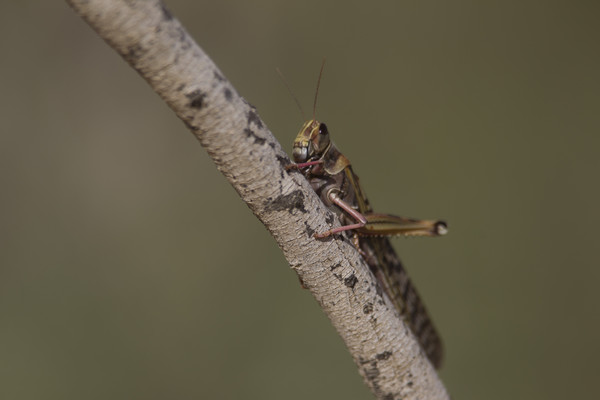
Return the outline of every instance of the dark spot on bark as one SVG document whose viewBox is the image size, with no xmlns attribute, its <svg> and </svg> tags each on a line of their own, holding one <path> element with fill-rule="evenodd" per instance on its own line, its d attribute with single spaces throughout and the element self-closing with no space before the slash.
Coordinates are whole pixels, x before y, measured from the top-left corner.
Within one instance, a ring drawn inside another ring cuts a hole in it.
<svg viewBox="0 0 600 400">
<path fill-rule="evenodd" d="M 254 143 L 259 145 L 263 145 L 266 141 L 266 139 L 264 138 L 259 137 L 254 131 L 248 128 L 244 128 L 244 133 L 245 133 L 247 137 L 253 137 L 254 139 Z"/>
<path fill-rule="evenodd" d="M 339 274 L 335 274 L 334 272 L 333 276 L 340 281 L 343 281 L 343 277 Z"/>
<path fill-rule="evenodd" d="M 203 108 L 206 104 L 205 103 L 206 94 L 199 90 L 194 90 L 193 92 L 186 94 L 186 96 L 190 101 L 190 107 L 194 108 L 199 109 Z"/>
<path fill-rule="evenodd" d="M 408 381 L 407 384 L 408 387 L 412 387 L 414 385 L 413 381 Z"/>
<path fill-rule="evenodd" d="M 127 52 L 124 56 L 125 59 L 130 63 L 135 63 L 146 51 L 139 43 L 135 43 L 137 44 L 132 45 L 127 48 Z"/>
<path fill-rule="evenodd" d="M 273 149 L 275 149 L 275 143 L 271 142 L 269 142 L 269 146 Z"/>
<path fill-rule="evenodd" d="M 348 287 L 352 289 L 353 289 L 358 281 L 358 280 L 354 274 L 352 274 L 352 275 L 344 279 L 344 284 Z"/>
<path fill-rule="evenodd" d="M 276 157 L 282 168 L 284 168 L 291 164 L 291 160 L 286 156 L 276 155 Z M 272 144 L 271 142 L 270 145 Z"/>
<path fill-rule="evenodd" d="M 177 32 L 179 37 L 179 41 L 184 43 L 183 47 L 182 45 L 182 50 L 188 49 L 191 46 L 187 43 L 186 42 L 186 36 L 187 36 L 185 31 L 180 25 L 177 29 Z"/>
<path fill-rule="evenodd" d="M 253 123 L 259 128 L 263 128 L 263 124 L 255 110 L 250 110 L 248 113 L 247 117 L 248 125 L 252 124 Z"/>
<path fill-rule="evenodd" d="M 374 311 L 373 303 L 369 302 L 363 306 L 363 313 L 365 314 L 369 314 Z"/>
<path fill-rule="evenodd" d="M 302 289 L 308 289 L 308 288 L 305 284 L 303 280 L 300 276 L 298 276 L 299 282 Z"/>
<path fill-rule="evenodd" d="M 300 190 L 296 190 L 286 195 L 280 195 L 271 202 L 267 202 L 264 204 L 265 210 L 269 212 L 274 211 L 282 211 L 287 210 L 291 212 L 295 209 L 297 209 L 303 213 L 306 213 L 307 211 L 304 205 L 304 194 Z"/>
<path fill-rule="evenodd" d="M 243 97 L 241 98 L 244 103 L 254 111 L 256 111 L 256 107 L 254 106 L 250 103 L 244 98 Z"/>
<path fill-rule="evenodd" d="M 381 285 L 377 284 L 376 287 L 376 291 L 377 295 L 381 298 L 383 298 L 383 291 Z"/>
<path fill-rule="evenodd" d="M 162 12 L 164 21 L 165 20 L 171 20 L 173 17 L 170 11 L 166 8 L 164 4 L 161 3 L 160 5 Z"/>
<path fill-rule="evenodd" d="M 231 101 L 233 97 L 232 91 L 228 88 L 225 88 L 223 92 L 224 92 L 225 99 L 230 102 L 232 102 Z"/>
<path fill-rule="evenodd" d="M 387 351 L 380 353 L 376 355 L 376 358 L 378 361 L 385 360 L 389 359 L 391 357 L 392 353 L 391 351 Z"/>
<path fill-rule="evenodd" d="M 178 91 L 182 91 L 185 87 L 185 83 L 184 85 L 183 83 L 179 85 L 176 89 Z"/>
<path fill-rule="evenodd" d="M 213 70 L 214 78 L 217 80 L 222 82 L 225 81 L 225 77 L 219 73 L 219 72 L 215 70 L 214 72 Z"/>
<path fill-rule="evenodd" d="M 192 125 L 192 123 L 187 121 L 184 121 L 185 124 L 187 128 L 193 131 L 198 131 L 200 128 L 196 126 Z"/>
<path fill-rule="evenodd" d="M 330 214 L 326 216 L 326 222 L 331 225 L 332 224 L 334 223 L 334 219 L 335 219 L 334 215 Z"/>
<path fill-rule="evenodd" d="M 364 368 L 365 376 L 368 380 L 372 381 L 377 378 L 380 374 L 380 372 L 376 365 L 372 365 L 372 367 L 370 368 Z"/>
<path fill-rule="evenodd" d="M 339 262 L 338 264 L 334 264 L 336 265 L 330 267 L 331 272 L 332 271 L 342 266 L 341 265 Z"/>
<path fill-rule="evenodd" d="M 315 230 L 311 228 L 309 224 L 305 221 L 304 223 L 306 228 L 307 235 L 310 237 L 313 237 Z"/>
</svg>

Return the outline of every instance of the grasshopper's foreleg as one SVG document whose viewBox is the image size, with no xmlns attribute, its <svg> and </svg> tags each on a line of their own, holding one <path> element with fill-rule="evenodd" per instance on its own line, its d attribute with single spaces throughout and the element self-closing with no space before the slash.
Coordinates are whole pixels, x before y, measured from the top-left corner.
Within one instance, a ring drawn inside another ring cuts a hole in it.
<svg viewBox="0 0 600 400">
<path fill-rule="evenodd" d="M 315 160 L 317 161 L 312 161 L 301 163 L 297 163 L 289 164 L 285 166 L 285 170 L 297 169 L 301 169 L 306 167 L 315 165 L 319 164 L 323 164 L 323 160 Z"/>
<path fill-rule="evenodd" d="M 357 223 L 348 225 L 341 226 L 330 230 L 323 233 L 317 233 L 313 236 L 316 238 L 324 238 L 337 233 L 349 230 L 356 229 L 363 227 L 367 224 L 367 220 L 364 215 L 363 215 L 346 202 L 342 200 L 339 196 L 339 191 L 334 189 L 329 191 L 327 195 L 331 202 L 339 207 L 357 221 Z"/>
</svg>

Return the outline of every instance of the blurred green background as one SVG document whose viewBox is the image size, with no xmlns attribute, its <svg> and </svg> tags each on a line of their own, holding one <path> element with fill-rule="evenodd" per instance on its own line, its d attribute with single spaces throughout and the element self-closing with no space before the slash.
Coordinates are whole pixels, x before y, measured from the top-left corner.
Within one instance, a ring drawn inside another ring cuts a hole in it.
<svg viewBox="0 0 600 400">
<path fill-rule="evenodd" d="M 277 138 L 288 150 L 303 120 L 274 69 L 280 67 L 305 109 L 309 110 L 322 57 L 327 56 L 317 115 L 327 123 L 337 145 L 352 161 L 377 211 L 417 217 L 447 219 L 452 231 L 443 239 L 394 240 L 444 339 L 447 359 L 440 373 L 454 399 L 537 399 L 600 398 L 597 382 L 600 334 L 598 241 L 600 96 L 599 8 L 596 2 L 498 1 L 304 1 L 300 2 L 224 0 L 210 2 L 174 0 L 165 3 L 248 101 L 255 105 Z M 0 3 L 0 118 L 0 399 L 331 399 L 371 399 L 342 343 L 308 292 L 302 289 L 274 242 L 213 165 L 195 138 L 138 76 L 62 1 L 28 1 Z"/>
</svg>

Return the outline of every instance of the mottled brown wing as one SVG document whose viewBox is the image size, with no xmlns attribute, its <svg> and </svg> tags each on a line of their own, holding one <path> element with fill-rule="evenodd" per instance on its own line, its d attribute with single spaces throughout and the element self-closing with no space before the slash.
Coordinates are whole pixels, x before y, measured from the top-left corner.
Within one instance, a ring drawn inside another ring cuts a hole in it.
<svg viewBox="0 0 600 400">
<path fill-rule="evenodd" d="M 383 237 L 360 237 L 360 247 L 367 255 L 366 260 L 372 271 L 398 311 L 400 317 L 406 319 L 412 331 L 429 359 L 436 368 L 440 368 L 443 357 L 443 348 L 441 340 L 417 292 L 401 262 L 387 238 Z"/>
<path fill-rule="evenodd" d="M 387 238 L 383 237 L 372 237 L 360 236 L 359 241 L 361 249 L 365 255 L 365 259 L 380 284 L 396 308 L 400 318 L 406 319 L 412 331 L 429 359 L 436 368 L 440 368 L 443 357 L 443 348 L 440 337 L 437 333 L 417 292 L 401 262 Z M 349 165 L 344 171 L 348 182 L 354 193 L 357 208 L 363 215 L 370 214 L 372 210 L 366 196 L 359 183 L 359 179 Z"/>
</svg>

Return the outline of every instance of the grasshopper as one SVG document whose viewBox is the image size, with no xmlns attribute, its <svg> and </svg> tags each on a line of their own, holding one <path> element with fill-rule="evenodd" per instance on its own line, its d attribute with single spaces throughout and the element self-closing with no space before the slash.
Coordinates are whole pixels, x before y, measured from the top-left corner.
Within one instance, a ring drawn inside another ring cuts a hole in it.
<svg viewBox="0 0 600 400">
<path fill-rule="evenodd" d="M 347 231 L 353 231 L 352 239 L 354 244 L 367 263 L 385 292 L 395 306 L 400 317 L 406 320 L 428 358 L 436 368 L 440 367 L 443 354 L 442 343 L 416 291 L 399 259 L 386 236 L 396 235 L 413 236 L 440 236 L 447 233 L 446 222 L 433 220 L 421 220 L 390 215 L 374 213 L 363 191 L 348 159 L 341 153 L 330 139 L 328 130 L 325 124 L 316 120 L 314 116 L 319 84 L 318 82 L 312 119 L 304 123 L 294 142 L 292 155 L 295 163 L 288 165 L 286 169 L 296 169 L 302 172 L 326 206 L 340 218 L 341 226 L 314 235 L 315 238 L 324 238 Z M 322 65 L 319 81 L 323 70 Z"/>
</svg>

